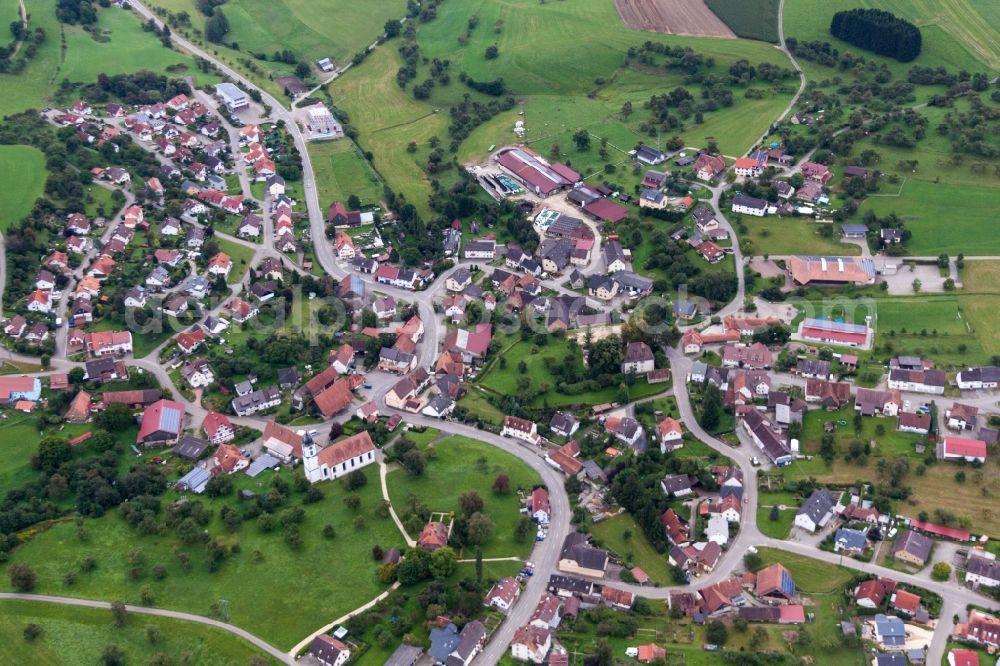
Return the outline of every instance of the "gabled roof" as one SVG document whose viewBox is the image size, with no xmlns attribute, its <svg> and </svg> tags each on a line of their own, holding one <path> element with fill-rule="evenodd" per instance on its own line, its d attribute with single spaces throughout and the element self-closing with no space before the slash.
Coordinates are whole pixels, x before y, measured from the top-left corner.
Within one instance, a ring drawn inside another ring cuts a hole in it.
<svg viewBox="0 0 1000 666">
<path fill-rule="evenodd" d="M 375 450 L 374 444 L 368 432 L 363 431 L 354 435 L 338 441 L 325 447 L 317 456 L 319 463 L 332 468 L 350 459 L 358 457 Z"/>
</svg>

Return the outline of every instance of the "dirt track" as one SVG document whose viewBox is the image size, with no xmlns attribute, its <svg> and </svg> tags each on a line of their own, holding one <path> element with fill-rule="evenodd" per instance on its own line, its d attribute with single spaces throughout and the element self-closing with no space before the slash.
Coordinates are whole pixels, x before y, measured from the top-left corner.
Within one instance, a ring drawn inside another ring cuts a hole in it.
<svg viewBox="0 0 1000 666">
<path fill-rule="evenodd" d="M 735 38 L 736 36 L 722 20 L 709 9 L 702 0 L 615 0 L 615 5 L 626 27 L 638 30 L 684 35 Z"/>
</svg>

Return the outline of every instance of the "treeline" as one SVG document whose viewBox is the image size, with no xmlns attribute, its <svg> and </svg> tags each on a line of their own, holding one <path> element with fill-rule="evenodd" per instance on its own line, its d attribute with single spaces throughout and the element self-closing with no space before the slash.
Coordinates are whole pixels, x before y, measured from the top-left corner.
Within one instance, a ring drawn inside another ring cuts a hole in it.
<svg viewBox="0 0 1000 666">
<path fill-rule="evenodd" d="M 457 151 L 459 144 L 477 127 L 501 112 L 513 109 L 516 100 L 511 96 L 485 103 L 472 100 L 470 95 L 466 94 L 461 102 L 451 107 L 449 111 L 452 121 L 448 129 L 449 135 L 452 139 L 451 146 L 452 152 Z"/>
<path fill-rule="evenodd" d="M 506 88 L 502 76 L 490 81 L 477 81 L 468 76 L 465 72 L 461 72 L 459 77 L 461 81 L 474 90 L 491 96 L 498 97 L 506 93 Z"/>
<path fill-rule="evenodd" d="M 628 49 L 625 59 L 625 64 L 639 64 L 653 66 L 657 64 L 657 56 L 663 56 L 665 60 L 663 67 L 668 70 L 678 69 L 692 75 L 703 68 L 713 68 L 715 63 L 714 58 L 700 54 L 689 47 L 672 47 L 665 44 L 648 41 L 638 47 L 632 47 Z"/>
<path fill-rule="evenodd" d="M 853 45 L 902 62 L 911 62 L 921 53 L 921 33 L 915 25 L 884 10 L 856 8 L 851 10 L 837 12 L 831 20 L 830 34 Z"/>
<path fill-rule="evenodd" d="M 134 73 L 109 76 L 103 73 L 99 74 L 96 83 L 82 84 L 77 92 L 88 101 L 100 103 L 115 99 L 130 105 L 152 104 L 181 94 L 192 95 L 191 87 L 182 79 L 172 78 L 146 70 L 141 70 Z"/>
</svg>

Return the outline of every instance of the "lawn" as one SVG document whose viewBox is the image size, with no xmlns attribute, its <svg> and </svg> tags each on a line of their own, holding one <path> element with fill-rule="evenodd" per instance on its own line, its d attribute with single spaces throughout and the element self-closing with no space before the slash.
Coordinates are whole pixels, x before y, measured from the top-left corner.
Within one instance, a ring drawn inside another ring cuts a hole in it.
<svg viewBox="0 0 1000 666">
<path fill-rule="evenodd" d="M 409 495 L 414 495 L 432 512 L 456 512 L 460 510 L 458 499 L 464 492 L 475 491 L 483 498 L 484 512 L 491 517 L 495 525 L 493 537 L 483 546 L 483 557 L 526 557 L 530 552 L 534 542 L 519 544 L 514 541 L 513 530 L 520 517 L 517 489 L 522 488 L 528 491 L 540 482 L 538 474 L 527 465 L 513 456 L 487 444 L 461 436 L 451 436 L 433 443 L 427 454 L 427 468 L 421 476 L 413 477 L 401 469 L 390 472 L 387 481 L 390 498 L 399 514 Z M 511 493 L 505 496 L 496 495 L 492 490 L 492 485 L 498 474 L 506 474 L 510 480 Z M 463 557 L 473 557 L 474 553 L 466 552 Z M 410 534 L 415 539 L 419 534 Z"/>
<path fill-rule="evenodd" d="M 995 10 L 988 8 L 989 4 L 973 0 L 840 0 L 831 3 L 822 0 L 799 0 L 786 4 L 784 14 L 786 37 L 795 37 L 801 41 L 810 40 L 828 41 L 839 49 L 861 54 L 870 60 L 885 61 L 896 74 L 905 72 L 914 65 L 942 66 L 951 71 L 961 70 L 976 71 L 994 70 L 1000 67 L 1000 21 Z M 835 12 L 856 7 L 875 7 L 889 11 L 916 24 L 922 32 L 922 52 L 913 63 L 900 63 L 854 47 L 829 35 L 830 20 Z"/>
<path fill-rule="evenodd" d="M 779 519 L 773 522 L 770 518 L 771 509 L 760 505 L 757 510 L 757 525 L 759 530 L 766 536 L 778 539 L 784 539 L 788 538 L 794 520 L 797 507 L 791 506 L 783 510 L 779 510 Z"/>
<path fill-rule="evenodd" d="M 866 443 L 872 440 L 877 440 L 877 444 L 872 449 L 871 457 L 918 457 L 914 452 L 914 444 L 924 439 L 921 435 L 900 432 L 895 429 L 895 418 L 863 417 L 861 431 L 854 431 L 853 420 L 855 413 L 853 403 L 839 410 L 831 411 L 812 409 L 808 411 L 803 421 L 801 449 L 804 454 L 813 455 L 819 451 L 825 423 L 830 422 L 837 424 L 833 434 L 838 453 L 846 452 L 848 446 L 851 441 L 858 440 Z M 877 434 L 878 425 L 884 426 L 884 434 Z M 838 425 L 839 421 L 847 421 L 847 425 Z M 933 398 L 928 395 L 928 402 Z"/>
<path fill-rule="evenodd" d="M 31 210 L 37 198 L 42 195 L 47 174 L 45 166 L 45 158 L 41 151 L 31 146 L 13 145 L 2 145 L 0 149 L 0 173 L 4 174 L 6 185 L 0 192 L 0 232 L 6 232 L 11 226 L 24 218 Z"/>
<path fill-rule="evenodd" d="M 36 473 L 31 466 L 31 457 L 36 453 L 41 437 L 35 423 L 37 419 L 11 411 L 7 411 L 8 417 L 0 426 L 0 439 L 4 441 L 3 450 L 4 454 L 2 467 L 0 467 L 0 488 L 11 489 L 22 485 L 29 480 L 35 477 Z"/>
<path fill-rule="evenodd" d="M 862 205 L 861 212 L 871 210 L 881 217 L 894 212 L 904 219 L 906 227 L 913 235 L 907 245 L 908 253 L 917 256 L 935 256 L 941 253 L 953 255 L 960 253 L 986 255 L 1000 255 L 1000 234 L 983 233 L 984 229 L 991 228 L 995 221 L 995 203 L 1000 195 L 1000 188 L 967 184 L 935 183 L 912 174 L 904 184 L 900 196 L 869 197 Z M 936 170 L 928 168 L 926 172 L 931 179 Z"/>
<path fill-rule="evenodd" d="M 221 251 L 229 255 L 233 261 L 233 266 L 227 278 L 227 284 L 235 284 L 240 282 L 250 267 L 250 262 L 254 254 L 254 249 L 240 243 L 221 237 L 214 237 Z"/>
<path fill-rule="evenodd" d="M 152 655 L 160 653 L 175 656 L 186 653 L 191 656 L 184 662 L 193 666 L 221 665 L 244 666 L 254 655 L 263 658 L 267 664 L 279 663 L 241 639 L 221 630 L 185 621 L 131 614 L 124 628 L 115 627 L 110 610 L 72 607 L 37 602 L 2 600 L 0 606 L 0 662 L 14 664 L 89 666 L 98 662 L 106 645 L 117 645 L 125 654 L 127 663 L 145 663 Z M 42 627 L 42 635 L 32 643 L 22 637 L 23 626 L 32 622 Z M 163 637 L 155 644 L 149 642 L 146 631 L 149 626 L 157 627 Z"/>
<path fill-rule="evenodd" d="M 751 216 L 741 216 L 741 221 L 735 224 L 744 224 L 749 233 L 739 235 L 743 254 L 749 254 L 748 250 L 752 250 L 752 254 L 778 256 L 800 254 L 847 256 L 860 255 L 860 248 L 856 245 L 841 243 L 836 237 L 826 238 L 819 233 L 820 225 L 806 218 L 769 216 L 762 218 Z M 747 239 L 753 247 L 747 248 Z"/>
<path fill-rule="evenodd" d="M 548 369 L 563 362 L 567 355 L 573 353 L 582 374 L 582 352 L 579 347 L 571 346 L 569 341 L 549 336 L 544 346 L 537 346 L 534 341 L 518 341 L 503 352 L 504 364 L 495 361 L 482 375 L 478 381 L 479 385 L 500 395 L 517 395 L 522 392 L 518 385 L 519 379 L 524 376 L 531 378 L 531 387 L 537 392 L 530 405 L 536 407 L 550 406 L 555 407 L 574 405 L 590 406 L 619 400 L 619 387 L 617 383 L 603 389 L 572 395 L 557 392 L 555 388 L 556 380 Z M 648 384 L 643 378 L 628 386 L 630 401 L 664 392 L 669 386 L 662 384 Z M 522 361 L 526 364 L 526 372 L 522 375 L 519 366 Z"/>
<path fill-rule="evenodd" d="M 964 293 L 997 293 L 1000 289 L 1000 261 L 977 261 L 967 261 L 961 271 L 961 279 Z"/>
<path fill-rule="evenodd" d="M 778 18 L 779 0 L 757 0 L 753 2 L 743 2 L 739 0 L 705 0 L 708 6 L 738 36 L 749 39 L 756 39 L 769 42 L 778 42 Z"/>
<path fill-rule="evenodd" d="M 877 344 L 884 346 L 890 343 L 895 353 L 930 356 L 940 365 L 964 366 L 977 360 L 987 361 L 991 352 L 987 352 L 987 348 L 996 350 L 998 346 L 994 334 L 996 322 L 995 298 L 983 296 L 922 295 L 918 297 L 877 298 Z"/>
<path fill-rule="evenodd" d="M 284 542 L 280 525 L 274 532 L 264 534 L 252 520 L 231 533 L 224 529 L 218 514 L 223 504 L 239 506 L 234 496 L 224 500 L 201 498 L 215 513 L 207 529 L 229 544 L 240 544 L 240 552 L 230 556 L 215 573 L 208 572 L 206 551 L 200 546 L 181 546 L 173 534 L 142 536 L 128 527 L 115 510 L 98 519 L 85 519 L 88 540 L 80 542 L 73 522 L 58 523 L 18 548 L 10 560 L 31 563 L 38 575 L 38 592 L 109 600 L 119 598 L 138 604 L 141 588 L 148 586 L 157 606 L 208 615 L 212 604 L 225 597 L 232 622 L 282 648 L 291 648 L 305 632 L 362 605 L 385 589 L 377 580 L 370 550 L 375 543 L 386 549 L 403 545 L 402 538 L 391 519 L 379 517 L 375 511 L 381 502 L 377 468 L 371 465 L 363 470 L 369 483 L 355 492 L 361 498 L 361 508 L 355 512 L 342 503 L 347 491 L 340 483 L 319 484 L 326 498 L 315 504 L 302 505 L 302 495 L 295 492 L 284 506 L 303 505 L 305 517 L 301 526 L 302 546 L 295 551 Z M 88 555 L 96 558 L 98 565 L 93 573 L 81 574 L 72 589 L 63 587 L 62 577 Z M 129 577 L 128 552 L 136 548 L 143 554 L 145 574 L 139 581 Z M 233 477 L 238 488 L 266 491 L 269 473 L 252 480 L 241 473 Z M 190 554 L 192 570 L 185 574 L 174 552 L 175 548 Z M 157 581 L 148 573 L 155 564 L 164 564 L 168 575 Z M 335 526 L 337 536 L 330 541 L 320 534 L 326 523 Z M 177 493 L 169 490 L 166 500 L 177 499 Z M 359 515 L 364 521 L 360 527 L 353 524 Z M 285 469 L 280 473 L 290 480 L 292 473 Z M 0 587 L 10 590 L 5 576 Z"/>
<path fill-rule="evenodd" d="M 373 52 L 362 66 L 354 68 L 329 87 L 339 109 L 349 112 L 351 123 L 361 132 L 357 142 L 364 150 L 372 152 L 374 166 L 395 190 L 404 194 L 424 214 L 430 214 L 426 203 L 431 193 L 430 179 L 425 175 L 419 154 L 410 154 L 405 151 L 407 144 L 412 141 L 424 146 L 433 135 L 443 139 L 447 137 L 447 121 L 443 116 L 434 114 L 432 108 L 414 99 L 408 91 L 401 90 L 395 81 L 395 74 L 403 62 L 393 46 L 388 45 Z"/>
<path fill-rule="evenodd" d="M 615 517 L 592 525 L 590 531 L 601 546 L 613 551 L 629 565 L 639 567 L 648 574 L 653 582 L 659 585 L 670 585 L 672 580 L 669 566 L 664 554 L 657 553 L 629 513 L 623 513 Z M 625 532 L 630 533 L 629 539 L 625 538 Z"/>
<path fill-rule="evenodd" d="M 995 332 L 1000 329 L 1000 310 L 997 306 L 997 296 L 962 296 L 959 300 L 963 313 L 976 335 L 977 339 L 981 345 L 982 355 L 979 359 L 983 363 L 992 361 L 992 357 L 1000 354 L 1000 340 Z M 962 354 L 963 365 L 974 363 L 976 359 L 970 354 L 968 358 Z M 970 344 L 968 349 L 974 349 Z"/>
<path fill-rule="evenodd" d="M 91 185 L 86 188 L 87 192 L 85 200 L 85 209 L 84 213 L 89 217 L 99 217 L 113 218 L 120 208 L 113 201 L 113 191 L 107 188 L 96 185 Z"/>
<path fill-rule="evenodd" d="M 852 570 L 813 559 L 803 555 L 790 553 L 772 548 L 762 547 L 757 550 L 765 566 L 778 561 L 789 570 L 795 581 L 797 590 L 808 595 L 832 593 L 839 592 L 841 588 L 851 580 L 854 574 Z"/>
<path fill-rule="evenodd" d="M 353 194 L 358 196 L 363 204 L 371 204 L 379 202 L 382 196 L 382 185 L 375 173 L 351 140 L 343 139 L 335 141 L 311 142 L 308 148 L 316 177 L 317 187 L 321 205 L 325 206 L 334 201 L 346 202 L 349 196 Z"/>
<path fill-rule="evenodd" d="M 505 415 L 487 400 L 484 390 L 474 385 L 471 390 L 459 400 L 457 404 L 468 409 L 469 413 L 477 417 L 484 422 L 492 424 L 498 427 L 502 425 Z"/>
</svg>

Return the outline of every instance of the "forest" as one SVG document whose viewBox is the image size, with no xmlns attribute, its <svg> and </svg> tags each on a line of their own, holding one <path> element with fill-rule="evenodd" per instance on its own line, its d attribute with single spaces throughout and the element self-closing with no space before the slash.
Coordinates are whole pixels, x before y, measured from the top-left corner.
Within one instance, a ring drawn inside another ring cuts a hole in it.
<svg viewBox="0 0 1000 666">
<path fill-rule="evenodd" d="M 891 57 L 901 62 L 911 62 L 921 53 L 921 33 L 916 26 L 884 10 L 861 8 L 838 12 L 832 18 L 830 29 L 832 35 L 851 44 L 884 56 Z"/>
</svg>

